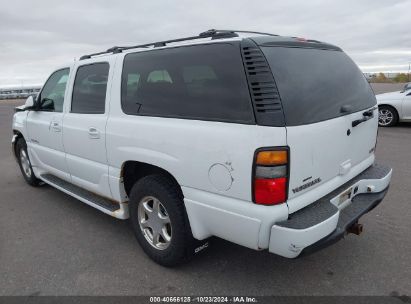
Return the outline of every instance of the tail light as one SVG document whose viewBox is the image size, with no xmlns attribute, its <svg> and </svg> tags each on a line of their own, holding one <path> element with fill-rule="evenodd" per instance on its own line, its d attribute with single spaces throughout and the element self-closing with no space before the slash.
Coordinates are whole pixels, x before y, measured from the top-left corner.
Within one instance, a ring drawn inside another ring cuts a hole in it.
<svg viewBox="0 0 411 304">
<path fill-rule="evenodd" d="M 253 199 L 254 203 L 264 205 L 274 205 L 284 203 L 287 199 L 289 164 L 289 148 L 281 147 L 279 148 L 264 148 L 256 150 L 253 167 Z"/>
</svg>

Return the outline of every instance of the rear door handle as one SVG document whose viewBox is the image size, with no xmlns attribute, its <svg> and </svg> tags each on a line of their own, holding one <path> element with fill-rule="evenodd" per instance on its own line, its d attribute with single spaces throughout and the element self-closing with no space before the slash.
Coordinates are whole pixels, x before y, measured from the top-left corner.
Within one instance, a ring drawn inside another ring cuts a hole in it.
<svg viewBox="0 0 411 304">
<path fill-rule="evenodd" d="M 363 112 L 363 118 L 361 119 L 352 121 L 352 127 L 355 127 L 364 122 L 365 122 L 374 117 L 374 110 L 377 108 L 373 108 L 367 111 Z"/>
<path fill-rule="evenodd" d="M 99 139 L 100 137 L 100 132 L 97 128 L 93 127 L 90 127 L 88 130 L 89 138 L 94 139 Z"/>
<path fill-rule="evenodd" d="M 51 129 L 55 132 L 61 132 L 61 127 L 59 123 L 60 122 L 52 121 L 50 124 Z"/>
</svg>

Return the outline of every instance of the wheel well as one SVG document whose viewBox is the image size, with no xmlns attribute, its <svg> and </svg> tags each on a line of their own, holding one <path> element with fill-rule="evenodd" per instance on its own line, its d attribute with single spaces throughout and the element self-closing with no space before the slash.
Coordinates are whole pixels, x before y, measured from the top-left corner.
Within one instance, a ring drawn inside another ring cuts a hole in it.
<svg viewBox="0 0 411 304">
<path fill-rule="evenodd" d="M 163 175 L 167 177 L 174 183 L 177 188 L 181 190 L 180 186 L 174 176 L 167 171 L 159 167 L 149 164 L 141 162 L 135 161 L 126 161 L 122 167 L 122 171 L 121 176 L 124 182 L 124 188 L 128 197 L 133 186 L 137 181 L 146 176 L 154 174 L 159 174 Z"/>
<path fill-rule="evenodd" d="M 397 109 L 393 106 L 386 104 L 381 104 L 377 106 L 379 107 L 377 108 L 384 107 L 388 107 L 394 110 L 398 117 L 399 114 Z"/>
<path fill-rule="evenodd" d="M 17 137 L 15 143 L 17 143 L 17 142 L 21 137 L 24 141 L 24 137 L 21 132 L 17 131 L 18 130 L 13 130 L 13 134 L 16 135 L 17 135 Z M 13 149 L 13 153 L 14 151 L 15 156 L 17 156 L 16 145 L 14 143 Z"/>
</svg>

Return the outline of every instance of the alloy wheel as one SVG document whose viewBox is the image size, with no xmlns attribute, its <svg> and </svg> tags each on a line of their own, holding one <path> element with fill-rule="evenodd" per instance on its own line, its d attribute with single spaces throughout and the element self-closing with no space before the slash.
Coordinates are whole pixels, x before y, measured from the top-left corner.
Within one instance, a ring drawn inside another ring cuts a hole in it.
<svg viewBox="0 0 411 304">
<path fill-rule="evenodd" d="M 21 149 L 20 152 L 20 162 L 24 173 L 29 179 L 31 176 L 31 170 L 30 161 L 26 152 L 25 149 Z"/>
<path fill-rule="evenodd" d="M 164 250 L 170 245 L 172 237 L 172 228 L 170 219 L 166 209 L 162 203 L 156 198 L 152 196 L 145 196 L 140 202 L 138 208 L 138 215 L 139 225 L 142 232 L 145 238 L 150 245 L 159 250 Z"/>
<path fill-rule="evenodd" d="M 385 109 L 379 109 L 379 115 L 378 120 L 380 125 L 382 126 L 386 126 L 391 124 L 394 118 L 394 114 L 388 109 L 383 108 Z"/>
</svg>

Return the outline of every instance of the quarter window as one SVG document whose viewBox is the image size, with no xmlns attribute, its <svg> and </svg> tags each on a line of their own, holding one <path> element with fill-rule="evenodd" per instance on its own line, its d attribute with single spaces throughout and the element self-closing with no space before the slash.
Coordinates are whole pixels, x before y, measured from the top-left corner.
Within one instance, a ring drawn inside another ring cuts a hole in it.
<svg viewBox="0 0 411 304">
<path fill-rule="evenodd" d="M 133 53 L 126 55 L 124 61 L 122 80 L 122 109 L 127 114 L 156 116 L 243 123 L 249 124 L 254 123 L 254 118 L 243 65 L 238 45 L 223 43 L 217 43 L 208 45 L 179 47 L 161 50 Z"/>
<path fill-rule="evenodd" d="M 78 67 L 73 89 L 71 111 L 72 113 L 93 114 L 103 114 L 105 111 L 105 104 L 107 85 L 109 70 L 109 63 L 97 63 Z"/>
<path fill-rule="evenodd" d="M 156 70 L 151 72 L 150 72 L 149 76 L 148 74 L 147 82 L 152 83 L 163 82 L 172 83 L 172 82 L 171 78 L 167 70 Z"/>
</svg>

